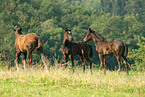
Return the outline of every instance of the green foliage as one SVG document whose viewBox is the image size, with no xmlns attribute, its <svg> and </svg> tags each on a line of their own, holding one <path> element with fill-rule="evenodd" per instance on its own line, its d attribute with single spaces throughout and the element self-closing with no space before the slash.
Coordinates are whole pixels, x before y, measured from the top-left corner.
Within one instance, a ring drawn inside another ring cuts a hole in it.
<svg viewBox="0 0 145 97">
<path fill-rule="evenodd" d="M 145 5 L 144 7 L 145 3 L 145 0 L 127 0 L 127 2 L 125 3 L 127 3 L 125 7 L 125 11 L 130 14 L 138 14 L 140 19 L 140 21 L 145 22 L 144 15 L 145 17 Z"/>
<path fill-rule="evenodd" d="M 138 35 L 137 39 L 138 37 L 138 43 L 137 44 L 139 47 L 139 49 L 132 49 L 129 56 L 130 59 L 134 60 L 134 63 L 131 67 L 136 70 L 140 71 L 145 70 L 145 63 L 144 65 L 145 61 L 145 37 L 139 37 Z"/>
<path fill-rule="evenodd" d="M 143 34 L 145 27 L 144 29 L 144 24 L 138 21 L 138 16 L 130 15 L 126 15 L 122 20 L 122 17 L 120 16 L 112 16 L 109 14 L 103 14 L 105 15 L 98 16 L 98 18 L 94 20 L 91 26 L 93 28 L 97 31 L 99 31 L 102 35 L 103 36 L 108 40 L 111 40 L 109 41 L 116 39 L 121 40 L 126 43 L 129 44 L 131 45 L 129 46 L 132 46 L 133 49 L 134 47 L 135 46 L 137 42 L 137 38 L 134 36 L 139 35 L 144 35 L 144 32 Z M 121 36 L 123 37 L 120 37 Z"/>
<path fill-rule="evenodd" d="M 1 17 L 0 24 L 0 43 L 1 47 L 0 50 L 1 62 L 9 61 L 13 61 L 15 57 L 15 53 L 14 44 L 15 36 L 13 30 L 12 30 L 15 26 L 22 27 L 24 34 L 30 33 L 34 33 L 38 34 L 41 38 L 43 42 L 45 55 L 49 58 L 55 56 L 61 60 L 63 59 L 61 49 L 63 37 L 64 29 L 66 26 L 72 30 L 74 41 L 82 41 L 85 36 L 87 32 L 89 27 L 90 27 L 100 32 L 101 35 L 110 41 L 115 39 L 120 40 L 127 44 L 130 49 L 137 49 L 138 45 L 137 46 L 138 40 L 136 36 L 145 36 L 145 25 L 144 18 L 145 14 L 144 7 L 144 0 L 116 0 L 78 0 L 25 0 L 27 1 L 21 0 L 2 0 L 0 3 L 0 19 Z M 95 51 L 95 47 L 93 43 L 89 42 L 93 47 L 94 50 L 93 63 L 98 64 L 99 60 L 97 55 Z M 116 58 L 112 57 L 107 57 L 107 64 L 116 64 Z M 34 52 L 33 61 L 38 62 L 40 57 L 38 54 Z M 109 67 L 115 65 L 108 65 Z"/>
<path fill-rule="evenodd" d="M 41 36 L 42 37 L 44 44 L 44 48 L 48 48 L 49 49 L 45 49 L 45 51 L 47 54 L 54 55 L 56 54 L 56 50 L 57 50 L 57 53 L 62 53 L 61 52 L 60 50 L 61 44 L 60 44 L 62 41 L 62 32 L 63 34 L 62 28 L 55 27 L 54 23 L 53 25 L 53 20 L 51 19 L 52 20 L 48 20 L 42 23 L 41 26 L 42 29 L 40 37 Z M 56 55 L 60 55 L 58 54 Z"/>
</svg>

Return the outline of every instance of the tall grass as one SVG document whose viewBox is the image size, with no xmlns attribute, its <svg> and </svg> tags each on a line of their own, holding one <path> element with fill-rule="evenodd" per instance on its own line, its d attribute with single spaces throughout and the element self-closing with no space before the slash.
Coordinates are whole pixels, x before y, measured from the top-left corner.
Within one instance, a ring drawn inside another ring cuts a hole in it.
<svg viewBox="0 0 145 97">
<path fill-rule="evenodd" d="M 9 71 L 5 69 L 1 69 L 0 72 L 0 96 L 2 97 L 6 96 L 19 97 L 40 96 L 45 97 L 43 96 L 50 97 L 91 97 L 104 96 L 109 97 L 107 96 L 114 97 L 132 97 L 145 96 L 145 72 L 138 72 L 130 71 L 130 76 L 126 76 L 126 72 L 122 71 L 120 75 L 118 75 L 117 71 L 111 71 L 107 70 L 106 75 L 107 76 L 103 75 L 103 71 L 96 68 L 93 68 L 93 75 L 90 74 L 88 69 L 87 67 L 86 73 L 82 73 L 82 68 L 78 67 L 75 68 L 75 73 L 72 73 L 72 70 L 69 68 L 65 69 L 63 68 L 53 67 L 52 66 L 48 72 L 46 72 L 40 68 L 34 67 L 26 70 L 20 69 L 19 71 L 15 70 L 13 70 Z"/>
</svg>

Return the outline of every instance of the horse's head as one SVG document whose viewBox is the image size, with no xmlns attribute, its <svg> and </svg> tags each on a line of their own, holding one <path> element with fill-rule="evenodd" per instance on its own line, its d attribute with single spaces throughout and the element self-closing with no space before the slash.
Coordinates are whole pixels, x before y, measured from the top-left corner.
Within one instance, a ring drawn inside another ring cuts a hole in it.
<svg viewBox="0 0 145 97">
<path fill-rule="evenodd" d="M 92 33 L 96 32 L 90 28 L 89 28 L 88 32 L 83 40 L 85 42 L 86 42 L 92 39 L 92 37 L 91 33 Z"/>
<path fill-rule="evenodd" d="M 72 35 L 71 30 L 72 29 L 69 29 L 65 28 L 64 37 L 65 41 L 67 38 L 67 40 L 72 41 L 73 39 L 71 33 Z"/>
<path fill-rule="evenodd" d="M 13 29 L 16 35 L 17 34 L 22 34 L 22 28 L 18 28 L 14 29 L 13 27 Z"/>
<path fill-rule="evenodd" d="M 99 34 L 99 33 L 94 31 L 93 29 L 89 28 L 88 32 L 86 36 L 83 40 L 85 42 L 86 42 L 92 39 L 93 41 L 95 39 L 97 41 L 101 41 L 106 39 Z"/>
</svg>

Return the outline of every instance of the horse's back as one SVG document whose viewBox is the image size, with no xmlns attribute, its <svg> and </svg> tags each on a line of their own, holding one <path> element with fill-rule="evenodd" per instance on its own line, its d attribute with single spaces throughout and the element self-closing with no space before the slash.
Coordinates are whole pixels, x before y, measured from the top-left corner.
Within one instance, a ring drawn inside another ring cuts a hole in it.
<svg viewBox="0 0 145 97">
<path fill-rule="evenodd" d="M 21 36 L 17 37 L 15 42 L 17 43 L 15 43 L 18 48 L 19 46 L 19 48 L 22 52 L 27 50 L 29 48 L 35 48 L 38 44 L 38 40 L 39 36 L 36 36 L 38 35 L 34 33 L 30 33 L 25 35 L 19 35 Z"/>
<path fill-rule="evenodd" d="M 80 49 L 79 48 L 80 52 L 82 48 L 84 52 L 87 56 L 91 48 L 89 47 L 91 46 L 81 41 L 77 41 L 79 42 L 74 42 L 77 43 Z M 91 54 L 90 56 L 92 56 Z"/>
<path fill-rule="evenodd" d="M 79 44 L 76 42 L 74 43 L 72 43 L 72 53 L 75 55 L 81 54 L 81 44 Z"/>
<path fill-rule="evenodd" d="M 96 49 L 107 49 L 109 47 L 110 49 L 111 45 L 111 42 L 104 40 L 100 41 L 96 44 Z"/>
<path fill-rule="evenodd" d="M 122 47 L 123 47 L 123 42 L 119 40 L 114 40 L 110 43 L 112 43 L 113 47 L 117 49 L 117 48 Z"/>
<path fill-rule="evenodd" d="M 37 34 L 33 33 L 29 33 L 29 34 L 24 35 L 25 39 L 28 39 L 26 40 L 30 41 L 28 40 L 33 41 L 37 39 L 38 39 L 39 35 L 38 37 Z"/>
</svg>

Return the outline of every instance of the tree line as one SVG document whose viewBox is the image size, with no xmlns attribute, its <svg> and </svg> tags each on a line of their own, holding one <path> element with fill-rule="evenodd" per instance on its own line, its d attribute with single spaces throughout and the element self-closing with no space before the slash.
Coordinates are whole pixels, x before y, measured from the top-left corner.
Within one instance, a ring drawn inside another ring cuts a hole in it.
<svg viewBox="0 0 145 97">
<path fill-rule="evenodd" d="M 137 69 L 142 70 L 144 66 L 144 53 L 145 49 L 144 45 L 145 29 L 145 1 L 143 0 L 90 0 L 34 0 L 0 0 L 0 19 L 1 17 L 0 24 L 0 46 L 1 44 L 0 53 L 0 59 L 1 65 L 10 61 L 13 63 L 13 59 L 15 58 L 15 51 L 14 47 L 15 35 L 12 29 L 17 25 L 19 27 L 23 27 L 23 34 L 31 33 L 35 33 L 40 36 L 43 41 L 44 52 L 48 58 L 53 60 L 53 57 L 60 61 L 63 60 L 62 51 L 61 52 L 64 29 L 66 27 L 72 29 L 72 34 L 74 41 L 81 41 L 85 36 L 87 32 L 89 27 L 93 28 L 94 30 L 99 32 L 103 37 L 109 41 L 116 39 L 122 41 L 128 45 L 129 49 L 128 59 L 136 71 Z M 107 68 L 113 69 L 118 64 L 114 56 L 108 56 L 106 62 L 107 60 Z M 88 43 L 93 46 L 94 54 L 92 60 L 94 64 L 99 64 L 99 59 L 97 54 L 95 51 L 95 47 L 92 41 Z M 40 56 L 35 51 L 33 54 L 33 59 L 35 63 L 39 62 Z"/>
</svg>

